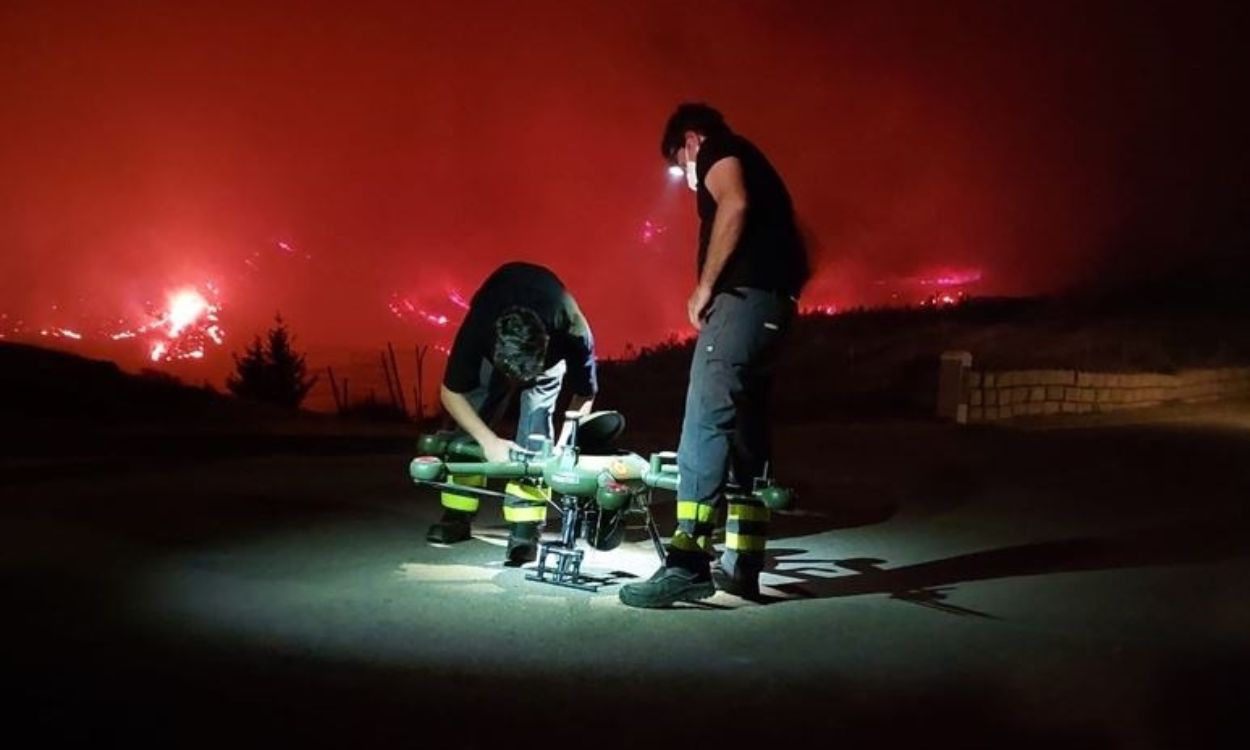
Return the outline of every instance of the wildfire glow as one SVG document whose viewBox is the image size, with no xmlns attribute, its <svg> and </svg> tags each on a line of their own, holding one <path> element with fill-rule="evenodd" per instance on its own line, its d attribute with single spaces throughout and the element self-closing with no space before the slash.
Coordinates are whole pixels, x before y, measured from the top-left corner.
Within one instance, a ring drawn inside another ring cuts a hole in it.
<svg viewBox="0 0 1250 750">
<path fill-rule="evenodd" d="M 458 326 L 463 317 L 456 309 L 449 309 L 446 303 L 439 301 L 428 306 L 398 293 L 392 293 L 387 305 L 389 311 L 401 322 L 424 329 L 429 335 L 429 326 L 436 330 L 428 344 L 436 352 L 446 355 L 450 352 L 449 345 L 453 326 Z M 468 309 L 468 304 L 456 289 L 448 289 L 446 294 L 447 300 L 453 308 Z"/>
<path fill-rule="evenodd" d="M 982 279 L 982 272 L 978 269 L 961 270 L 941 274 L 934 277 L 918 279 L 918 284 L 925 286 L 938 286 L 943 287 L 968 285 L 978 282 Z"/>
<path fill-rule="evenodd" d="M 219 305 L 194 287 L 184 287 L 168 293 L 164 310 L 148 312 L 152 319 L 149 323 L 138 327 L 111 331 L 106 334 L 109 339 L 119 341 L 141 338 L 148 339 L 148 358 L 154 362 L 194 359 L 203 359 L 208 344 L 221 346 L 226 337 L 218 319 Z M 219 289 L 209 282 L 203 286 L 214 300 L 219 296 Z M 159 340 L 151 341 L 153 336 L 161 336 Z"/>
<path fill-rule="evenodd" d="M 922 307 L 945 307 L 957 305 L 965 301 L 967 297 L 963 291 L 957 292 L 944 292 L 933 295 L 920 302 Z"/>
<path fill-rule="evenodd" d="M 168 342 L 155 342 L 150 349 L 150 358 L 154 361 L 167 361 L 191 359 L 199 360 L 205 358 L 205 349 L 208 344 L 221 345 L 225 337 L 218 321 L 219 306 L 209 301 L 198 289 L 189 287 L 176 290 L 168 296 L 166 310 L 157 319 L 153 327 L 163 329 Z M 211 294 L 217 295 L 216 287 L 209 283 L 206 287 Z"/>
<path fill-rule="evenodd" d="M 423 323 L 442 328 L 449 326 L 454 320 L 445 313 L 431 311 L 414 303 L 411 299 L 393 293 L 387 307 L 395 317 L 406 323 Z M 461 299 L 457 293 L 453 292 L 448 295 L 454 305 Z"/>
<path fill-rule="evenodd" d="M 665 233 L 667 228 L 648 219 L 644 221 L 640 236 L 641 241 L 645 244 L 649 244 Z"/>
<path fill-rule="evenodd" d="M 168 331 L 167 335 L 171 338 L 175 338 L 184 330 L 196 322 L 211 307 L 201 294 L 192 289 L 176 291 L 170 298 L 167 317 L 168 323 Z"/>
<path fill-rule="evenodd" d="M 74 340 L 82 340 L 83 336 L 81 333 L 67 328 L 53 328 L 49 329 L 40 329 L 40 335 L 45 337 L 66 338 Z"/>
</svg>

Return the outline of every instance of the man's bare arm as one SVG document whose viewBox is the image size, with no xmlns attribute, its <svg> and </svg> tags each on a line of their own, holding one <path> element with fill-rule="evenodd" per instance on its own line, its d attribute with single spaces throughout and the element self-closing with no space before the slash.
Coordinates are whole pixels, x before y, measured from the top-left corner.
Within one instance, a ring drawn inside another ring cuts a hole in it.
<svg viewBox="0 0 1250 750">
<path fill-rule="evenodd" d="M 717 204 L 702 274 L 698 284 L 688 303 L 688 311 L 692 324 L 697 328 L 701 327 L 701 316 L 710 300 L 713 287 L 737 245 L 744 226 L 749 203 L 740 162 L 736 157 L 728 157 L 715 162 L 705 177 L 705 185 Z"/>
<path fill-rule="evenodd" d="M 735 156 L 718 160 L 708 172 L 705 178 L 707 187 L 717 205 L 709 242 L 708 251 L 700 281 L 701 285 L 712 288 L 737 244 L 744 226 L 748 200 L 740 162 Z"/>
<path fill-rule="evenodd" d="M 520 448 L 512 442 L 498 437 L 480 417 L 470 403 L 463 395 L 450 390 L 445 385 L 440 388 L 440 400 L 457 424 L 482 446 L 488 461 L 508 461 L 510 448 Z"/>
</svg>

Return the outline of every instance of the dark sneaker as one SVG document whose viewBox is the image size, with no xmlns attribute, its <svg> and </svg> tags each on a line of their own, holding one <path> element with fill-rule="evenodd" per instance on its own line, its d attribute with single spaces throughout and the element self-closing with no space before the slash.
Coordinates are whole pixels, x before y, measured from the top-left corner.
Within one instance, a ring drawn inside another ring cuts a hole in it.
<svg viewBox="0 0 1250 750">
<path fill-rule="evenodd" d="M 747 572 L 732 573 L 717 563 L 711 570 L 711 576 L 717 590 L 749 600 L 758 600 L 760 597 L 758 572 L 751 571 Z"/>
<path fill-rule="evenodd" d="M 520 566 L 537 559 L 537 548 L 540 537 L 539 523 L 517 523 L 510 526 L 510 530 L 506 555 L 506 564 L 512 566 Z"/>
<path fill-rule="evenodd" d="M 633 583 L 622 586 L 619 593 L 620 601 L 629 606 L 647 608 L 661 608 L 668 607 L 677 602 L 693 602 L 713 596 L 716 590 L 708 573 L 694 571 L 679 567 L 662 567 L 646 582 Z"/>
<path fill-rule="evenodd" d="M 470 514 L 450 510 L 445 512 L 443 517 L 438 523 L 432 524 L 427 533 L 427 542 L 451 544 L 467 540 L 471 537 Z"/>
</svg>

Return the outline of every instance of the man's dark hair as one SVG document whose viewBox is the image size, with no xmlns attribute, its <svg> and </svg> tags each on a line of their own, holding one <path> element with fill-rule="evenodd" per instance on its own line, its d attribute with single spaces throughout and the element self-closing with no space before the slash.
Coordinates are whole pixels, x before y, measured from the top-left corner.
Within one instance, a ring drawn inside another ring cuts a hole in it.
<svg viewBox="0 0 1250 750">
<path fill-rule="evenodd" d="M 548 342 L 548 333 L 540 317 L 531 309 L 516 306 L 505 309 L 495 322 L 495 341 L 492 359 L 494 366 L 506 376 L 515 380 L 528 381 L 538 376 L 543 370 Z"/>
<path fill-rule="evenodd" d="M 730 130 L 721 113 L 707 104 L 687 102 L 680 104 L 668 120 L 664 130 L 661 145 L 661 155 L 671 163 L 677 151 L 684 145 L 684 132 L 693 131 L 705 136 L 729 132 Z"/>
</svg>

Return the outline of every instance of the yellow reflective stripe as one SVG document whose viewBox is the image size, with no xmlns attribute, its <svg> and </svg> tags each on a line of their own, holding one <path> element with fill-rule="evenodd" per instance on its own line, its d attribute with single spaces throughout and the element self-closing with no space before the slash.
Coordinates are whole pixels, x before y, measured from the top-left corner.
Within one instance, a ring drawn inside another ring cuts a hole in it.
<svg viewBox="0 0 1250 750">
<path fill-rule="evenodd" d="M 537 523 L 545 521 L 546 517 L 546 505 L 519 506 L 509 506 L 505 505 L 503 509 L 503 513 L 505 520 L 509 523 Z"/>
<path fill-rule="evenodd" d="M 441 495 L 441 503 L 444 508 L 465 512 L 474 513 L 478 511 L 480 503 L 480 498 L 473 496 L 468 496 L 444 491 Z M 459 485 L 475 487 L 485 487 L 487 483 L 486 477 L 478 475 L 451 475 L 448 483 Z"/>
<path fill-rule="evenodd" d="M 692 520 L 699 523 L 708 522 L 711 520 L 714 508 L 712 505 L 702 504 L 692 501 L 678 501 L 677 506 L 677 520 Z"/>
<path fill-rule="evenodd" d="M 453 510 L 465 512 L 474 513 L 478 511 L 480 502 L 479 498 L 443 492 L 441 495 L 441 503 L 443 507 Z"/>
<path fill-rule="evenodd" d="M 524 501 L 540 503 L 544 503 L 551 498 L 551 489 L 548 487 L 541 487 L 534 485 L 514 482 L 510 482 L 506 485 L 505 494 Z"/>
<path fill-rule="evenodd" d="M 693 552 L 699 551 L 704 552 L 713 552 L 713 547 L 710 538 L 707 536 L 693 537 L 681 530 L 678 530 L 671 539 L 670 546 L 677 550 Z"/>
<path fill-rule="evenodd" d="M 731 532 L 726 532 L 725 539 L 725 549 L 745 552 L 762 551 L 766 548 L 766 538 L 761 536 L 739 534 Z"/>
<path fill-rule="evenodd" d="M 731 503 L 728 507 L 728 520 L 733 520 L 767 522 L 770 520 L 770 511 L 767 507 L 755 505 L 737 504 Z"/>
</svg>

